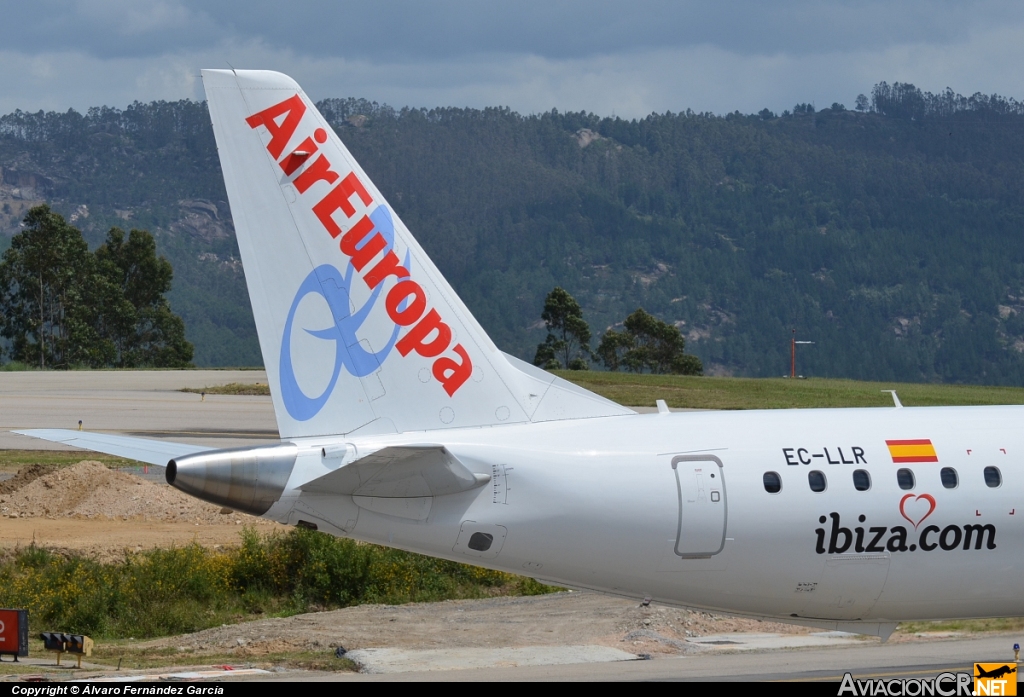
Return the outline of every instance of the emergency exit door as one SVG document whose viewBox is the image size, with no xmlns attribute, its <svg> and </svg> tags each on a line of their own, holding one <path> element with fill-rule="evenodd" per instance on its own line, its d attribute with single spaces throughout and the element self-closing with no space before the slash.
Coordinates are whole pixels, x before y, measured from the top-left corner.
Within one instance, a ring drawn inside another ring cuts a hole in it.
<svg viewBox="0 0 1024 697">
<path fill-rule="evenodd" d="M 678 494 L 679 508 L 677 532 L 674 550 L 676 555 L 685 558 L 707 558 L 719 553 L 724 547 L 727 523 L 727 502 L 723 463 L 718 457 L 710 455 L 686 455 L 674 457 L 671 462 Z"/>
</svg>

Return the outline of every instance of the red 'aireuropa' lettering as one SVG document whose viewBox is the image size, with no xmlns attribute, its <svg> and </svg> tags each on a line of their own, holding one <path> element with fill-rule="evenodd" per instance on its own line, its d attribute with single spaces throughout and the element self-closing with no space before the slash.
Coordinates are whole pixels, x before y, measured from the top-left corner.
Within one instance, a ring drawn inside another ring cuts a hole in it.
<svg viewBox="0 0 1024 697">
<path fill-rule="evenodd" d="M 396 347 L 402 356 L 406 356 L 413 350 L 425 357 L 434 357 L 439 355 L 448 348 L 451 341 L 451 330 L 441 319 L 436 310 L 430 309 L 418 323 L 397 342 Z"/>
<path fill-rule="evenodd" d="M 294 179 L 294 184 L 299 193 L 304 193 L 314 184 L 319 181 L 325 181 L 329 184 L 332 184 L 339 179 L 339 174 L 331 169 L 331 165 L 325 156 L 320 155 Z"/>
<path fill-rule="evenodd" d="M 411 327 L 395 346 L 403 357 L 414 351 L 425 358 L 436 358 L 432 365 L 432 374 L 442 385 L 449 396 L 453 395 L 472 375 L 472 361 L 461 343 L 451 346 L 452 332 L 436 310 L 427 308 L 426 294 L 421 286 L 409 278 L 410 274 L 393 251 L 389 251 L 361 278 L 373 290 L 391 275 L 398 281 L 386 296 L 385 305 L 389 317 L 398 325 Z M 245 119 L 252 129 L 263 126 L 271 137 L 266 148 L 288 177 L 298 172 L 293 182 L 300 194 L 306 194 L 318 181 L 333 185 L 340 177 L 322 152 L 300 172 L 318 148 L 308 136 L 297 150 L 281 158 L 308 108 L 298 94 Z M 357 196 L 365 208 L 374 201 L 353 170 L 312 207 L 312 211 L 332 238 L 339 238 L 339 250 L 351 259 L 353 268 L 360 273 L 388 246 L 368 215 L 364 215 L 343 234 L 333 215 L 340 210 L 350 220 L 357 214 L 352 198 Z M 317 128 L 313 137 L 318 144 L 327 141 L 325 129 Z M 442 355 L 450 347 L 461 361 Z"/>
<path fill-rule="evenodd" d="M 472 374 L 472 363 L 468 354 L 461 344 L 456 344 L 453 349 L 463 361 L 458 363 L 452 359 L 444 356 L 437 359 L 432 365 L 432 374 L 442 385 L 451 397 Z"/>
<path fill-rule="evenodd" d="M 401 326 L 408 326 L 416 322 L 424 313 L 426 309 L 426 296 L 419 284 L 410 280 L 403 280 L 396 284 L 389 292 L 386 298 L 386 307 L 389 317 L 397 324 Z M 405 310 L 399 310 L 399 305 L 408 300 Z"/>
<path fill-rule="evenodd" d="M 365 207 L 372 203 L 372 199 L 356 176 L 354 172 L 350 172 L 337 187 L 330 192 L 319 202 L 313 206 L 313 211 L 332 237 L 337 237 L 342 231 L 333 218 L 333 214 L 340 209 L 348 219 L 355 215 L 355 210 L 350 200 L 353 195 L 357 194 Z"/>
<path fill-rule="evenodd" d="M 367 240 L 367 235 L 375 230 L 374 224 L 369 217 L 364 215 L 342 238 L 339 244 L 341 251 L 352 259 L 352 264 L 357 271 L 361 272 L 365 266 L 385 248 L 387 244 L 383 237 L 378 232 Z"/>
<path fill-rule="evenodd" d="M 263 125 L 271 136 L 270 142 L 266 146 L 269 153 L 278 160 L 294 133 L 306 110 L 306 106 L 297 94 L 258 113 L 246 118 L 247 124 L 252 128 Z M 285 116 L 279 125 L 278 120 L 280 116 Z"/>
</svg>

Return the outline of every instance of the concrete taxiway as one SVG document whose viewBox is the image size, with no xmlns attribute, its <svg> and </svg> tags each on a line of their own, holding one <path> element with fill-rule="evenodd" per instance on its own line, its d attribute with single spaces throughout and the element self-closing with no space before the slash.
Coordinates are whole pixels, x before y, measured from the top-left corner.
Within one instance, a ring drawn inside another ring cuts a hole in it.
<svg viewBox="0 0 1024 697">
<path fill-rule="evenodd" d="M 49 428 L 78 429 L 80 419 L 84 430 L 208 445 L 213 449 L 272 443 L 279 439 L 271 397 L 197 394 L 181 392 L 182 387 L 196 389 L 233 383 L 268 383 L 264 370 L 92 371 L 48 371 L 0 372 L 0 449 L 69 450 L 66 446 L 9 433 L 14 429 Z M 636 407 L 637 412 L 646 413 L 657 411 L 655 407 Z"/>
<path fill-rule="evenodd" d="M 854 644 L 784 650 L 723 651 L 641 660 L 578 663 L 557 665 L 499 665 L 461 670 L 426 670 L 385 674 L 307 673 L 292 671 L 259 679 L 298 681 L 471 681 L 475 682 L 542 681 L 678 681 L 748 682 L 759 681 L 841 682 L 846 671 L 859 680 L 873 679 L 932 678 L 944 672 L 972 672 L 974 662 L 1012 662 L 1012 644 L 1019 641 L 1019 635 L 999 633 L 982 636 L 883 644 L 874 639 Z"/>
<path fill-rule="evenodd" d="M 201 444 L 215 449 L 277 442 L 278 430 L 270 397 L 221 395 L 205 395 L 181 392 L 182 388 L 201 388 L 232 383 L 267 383 L 266 372 L 261 370 L 185 370 L 178 371 L 48 371 L 0 372 L 0 449 L 70 449 L 64 446 L 10 433 L 14 429 L 49 428 L 78 429 L 80 419 L 85 430 Z"/>
</svg>

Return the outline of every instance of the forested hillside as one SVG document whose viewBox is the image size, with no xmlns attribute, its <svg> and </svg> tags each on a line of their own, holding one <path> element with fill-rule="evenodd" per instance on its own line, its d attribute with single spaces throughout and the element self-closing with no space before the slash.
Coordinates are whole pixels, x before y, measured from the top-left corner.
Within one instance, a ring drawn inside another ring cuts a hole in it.
<svg viewBox="0 0 1024 697">
<path fill-rule="evenodd" d="M 576 113 L 523 116 L 505 109 L 395 109 L 359 100 L 325 100 L 319 107 L 501 348 L 529 360 L 545 332 L 539 320 L 546 293 L 559 284 L 578 299 L 597 337 L 639 306 L 680 327 L 708 373 L 762 376 L 788 372 L 790 329 L 816 344 L 802 348 L 798 368 L 805 375 L 912 381 L 1024 383 L 1024 110 L 1018 102 L 997 97 L 923 94 L 912 86 L 880 84 L 855 110 L 801 106 L 781 115 L 668 113 L 633 121 Z M 175 270 L 171 307 L 183 316 L 197 365 L 259 364 L 259 353 L 205 104 L 178 102 L 64 113 L 12 114 L 0 118 L 0 226 L 10 236 L 27 207 L 43 200 L 70 217 L 96 247 L 110 226 L 150 228 Z"/>
</svg>

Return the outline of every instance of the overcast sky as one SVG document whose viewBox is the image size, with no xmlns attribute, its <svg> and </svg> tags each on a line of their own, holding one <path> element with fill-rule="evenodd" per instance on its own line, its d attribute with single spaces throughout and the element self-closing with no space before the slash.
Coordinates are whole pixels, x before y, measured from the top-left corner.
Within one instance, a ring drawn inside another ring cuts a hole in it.
<svg viewBox="0 0 1024 697">
<path fill-rule="evenodd" d="M 399 106 L 506 106 L 527 114 L 557 108 L 631 117 L 666 111 L 754 112 L 766 107 L 778 112 L 809 101 L 821 108 L 838 101 L 849 107 L 878 81 L 906 81 L 930 91 L 986 92 L 1024 98 L 1024 3 L 1018 0 L 838 2 L 740 0 L 686 1 L 652 0 L 521 0 L 514 2 L 439 0 L 309 1 L 227 0 L 215 3 L 186 0 L 0 0 L 0 112 L 116 106 L 157 99 L 204 98 L 198 69 L 224 67 L 272 69 L 291 74 L 313 98 L 354 96 Z"/>
</svg>

